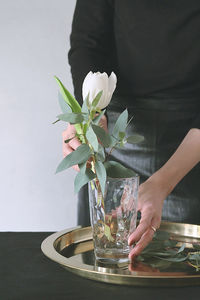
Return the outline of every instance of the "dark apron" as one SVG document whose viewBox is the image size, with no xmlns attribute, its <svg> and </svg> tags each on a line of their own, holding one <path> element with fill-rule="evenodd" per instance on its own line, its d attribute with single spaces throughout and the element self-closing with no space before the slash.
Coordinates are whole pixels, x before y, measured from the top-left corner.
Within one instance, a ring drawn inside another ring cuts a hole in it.
<svg viewBox="0 0 200 300">
<path fill-rule="evenodd" d="M 127 130 L 127 135 L 132 135 L 137 132 L 145 137 L 145 141 L 137 145 L 126 144 L 125 148 L 113 151 L 111 159 L 117 160 L 121 162 L 126 166 L 135 170 L 140 176 L 140 183 L 144 182 L 151 175 L 161 167 L 162 167 L 175 151 L 185 136 L 192 127 L 194 120 L 198 117 L 200 110 L 200 99 L 194 98 L 189 99 L 177 98 L 167 98 L 163 97 L 157 98 L 145 98 L 135 99 L 131 105 L 126 104 L 129 99 L 125 97 L 115 97 L 111 102 L 107 109 L 108 125 L 109 132 L 111 132 L 119 114 L 127 107 L 129 113 L 129 117 L 133 116 L 133 119 Z M 165 199 L 163 209 L 162 219 L 167 221 L 200 224 L 200 163 L 189 172 L 175 188 L 169 196 Z M 89 219 L 88 196 L 87 186 L 84 186 L 78 195 L 78 224 L 86 226 L 90 223 Z"/>
</svg>

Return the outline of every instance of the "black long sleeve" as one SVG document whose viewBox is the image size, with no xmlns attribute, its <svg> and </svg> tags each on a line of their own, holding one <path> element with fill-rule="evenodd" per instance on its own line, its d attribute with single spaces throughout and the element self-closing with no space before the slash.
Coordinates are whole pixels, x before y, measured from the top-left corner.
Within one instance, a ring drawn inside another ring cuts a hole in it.
<svg viewBox="0 0 200 300">
<path fill-rule="evenodd" d="M 86 75 L 90 70 L 94 72 L 98 71 L 110 73 L 113 70 L 116 74 L 118 79 L 115 94 L 123 97 L 127 96 L 128 100 L 131 104 L 135 97 L 176 98 L 186 98 L 189 102 L 192 96 L 200 99 L 200 0 L 194 0 L 190 1 L 186 0 L 163 1 L 135 0 L 77 0 L 72 26 L 71 41 L 71 48 L 69 52 L 69 62 L 71 69 L 73 80 L 75 96 L 80 103 L 82 102 L 82 83 Z M 199 127 L 200 119 L 198 116 L 193 123 L 194 127 Z"/>
<path fill-rule="evenodd" d="M 74 93 L 77 100 L 81 103 L 82 101 L 82 82 L 89 71 L 98 72 L 96 71 L 111 73 L 111 62 L 113 47 L 113 12 L 112 1 L 106 0 L 94 0 L 90 1 L 84 0 L 77 0 L 72 26 L 72 32 L 70 38 L 71 48 L 68 54 L 69 62 L 71 69 L 74 87 Z"/>
<path fill-rule="evenodd" d="M 192 123 L 192 124 L 191 128 L 196 128 L 200 129 L 200 113 L 198 113 L 196 117 Z"/>
</svg>

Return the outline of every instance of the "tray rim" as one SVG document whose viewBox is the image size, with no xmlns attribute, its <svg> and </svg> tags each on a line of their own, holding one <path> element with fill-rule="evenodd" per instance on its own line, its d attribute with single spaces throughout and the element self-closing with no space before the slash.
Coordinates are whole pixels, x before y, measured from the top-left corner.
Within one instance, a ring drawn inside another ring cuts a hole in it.
<svg viewBox="0 0 200 300">
<path fill-rule="evenodd" d="M 80 267 L 77 262 L 71 263 L 69 258 L 62 256 L 55 248 L 55 242 L 64 235 L 78 231 L 78 232 L 82 231 L 85 232 L 86 237 L 72 243 L 70 245 L 86 241 L 92 240 L 92 231 L 91 227 L 76 226 L 71 228 L 56 232 L 45 238 L 41 245 L 41 249 L 45 256 L 64 267 L 66 269 L 80 276 L 97 281 L 102 281 L 107 283 L 128 285 L 143 286 L 157 286 L 158 284 L 161 286 L 185 286 L 200 285 L 200 273 L 196 275 L 195 274 L 178 276 L 166 275 L 158 276 L 160 275 L 143 275 L 123 274 L 106 273 L 98 271 L 93 269 L 93 266 L 87 265 L 82 262 Z M 200 231 L 200 225 L 180 223 L 162 221 L 161 228 L 171 225 L 178 226 L 197 226 L 198 233 Z M 200 238 L 200 236 L 193 238 Z"/>
</svg>

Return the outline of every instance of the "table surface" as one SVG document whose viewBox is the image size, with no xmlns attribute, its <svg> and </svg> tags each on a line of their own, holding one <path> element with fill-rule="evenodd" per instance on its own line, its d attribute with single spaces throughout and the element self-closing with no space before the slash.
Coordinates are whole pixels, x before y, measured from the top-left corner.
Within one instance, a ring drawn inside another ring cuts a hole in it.
<svg viewBox="0 0 200 300">
<path fill-rule="evenodd" d="M 48 232 L 19 232 L 15 233 L 9 232 L 2 232 L 0 235 L 0 300 L 24 300 L 28 299 L 41 300 L 58 300 L 62 299 L 95 300 L 101 299 L 105 300 L 120 299 L 148 300 L 167 299 L 200 299 L 200 286 L 194 287 L 155 287 L 157 288 L 122 286 L 92 281 L 78 276 L 67 271 L 59 265 L 45 257 L 40 248 L 42 241 L 52 233 Z"/>
</svg>

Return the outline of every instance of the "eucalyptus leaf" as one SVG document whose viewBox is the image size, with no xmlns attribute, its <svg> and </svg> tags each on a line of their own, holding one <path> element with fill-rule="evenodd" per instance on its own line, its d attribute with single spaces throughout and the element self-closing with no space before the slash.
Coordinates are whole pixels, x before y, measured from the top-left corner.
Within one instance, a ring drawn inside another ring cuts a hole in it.
<svg viewBox="0 0 200 300">
<path fill-rule="evenodd" d="M 114 241 L 114 238 L 112 237 L 110 227 L 106 224 L 105 223 L 104 232 L 104 233 L 108 240 L 112 242 Z"/>
<path fill-rule="evenodd" d="M 149 256 L 160 257 L 158 258 L 167 257 L 171 257 L 171 256 L 176 254 L 174 253 L 177 253 L 175 250 L 172 255 L 171 251 L 170 253 L 164 249 L 165 252 L 155 252 L 157 251 L 153 252 L 155 251 L 149 252 L 148 251 Z"/>
<path fill-rule="evenodd" d="M 185 244 L 181 244 L 183 245 L 178 249 L 177 253 L 179 254 L 179 253 L 183 252 L 186 246 Z"/>
<path fill-rule="evenodd" d="M 160 230 L 156 232 L 152 241 L 143 251 L 138 258 L 139 261 L 143 261 L 148 265 L 157 268 L 161 269 L 162 268 L 166 268 L 173 263 L 173 267 L 177 265 L 178 268 L 184 267 L 183 268 L 187 265 L 185 264 L 179 264 L 183 262 L 188 262 L 190 266 L 192 266 L 196 271 L 200 271 L 200 252 L 189 252 L 188 254 L 188 249 L 185 248 L 186 244 L 182 244 L 182 246 L 177 249 L 178 242 L 170 239 L 170 233 Z"/>
<path fill-rule="evenodd" d="M 97 107 L 101 97 L 103 93 L 103 91 L 100 91 L 96 96 L 92 102 L 92 107 L 96 108 Z"/>
<path fill-rule="evenodd" d="M 86 98 L 83 102 L 81 111 L 84 113 L 90 114 L 89 113 L 88 106 L 89 94 L 89 92 Z"/>
<path fill-rule="evenodd" d="M 127 143 L 134 144 L 136 144 L 142 142 L 144 139 L 144 137 L 138 134 L 134 134 L 133 136 L 130 136 L 126 138 Z"/>
<path fill-rule="evenodd" d="M 58 77 L 54 76 L 54 77 L 56 80 L 60 88 L 60 91 L 62 95 L 65 102 L 71 107 L 72 111 L 73 112 L 80 113 L 81 111 L 81 107 L 78 102 L 70 93 L 63 84 Z"/>
<path fill-rule="evenodd" d="M 96 154 L 97 159 L 103 162 L 104 162 L 105 158 L 105 154 L 104 147 L 100 144 L 98 144 L 98 152 Z"/>
<path fill-rule="evenodd" d="M 198 244 L 193 244 L 193 248 L 200 251 L 200 245 Z"/>
<path fill-rule="evenodd" d="M 186 260 L 187 259 L 187 255 L 183 256 L 171 257 L 168 258 L 158 257 L 160 259 L 165 260 L 169 262 L 182 262 Z"/>
<path fill-rule="evenodd" d="M 112 139 L 110 135 L 101 127 L 97 125 L 92 124 L 92 127 L 99 140 L 100 140 L 104 147 L 109 148 L 112 143 Z"/>
<path fill-rule="evenodd" d="M 80 172 L 85 173 L 87 165 L 87 161 L 84 162 L 79 164 L 78 164 L 80 171 Z"/>
<path fill-rule="evenodd" d="M 172 248 L 176 246 L 177 245 L 177 241 L 173 240 L 169 240 L 171 239 L 164 241 L 164 246 L 167 247 L 171 247 Z"/>
<path fill-rule="evenodd" d="M 123 140 L 125 136 L 125 132 L 120 131 L 119 134 L 119 139 L 122 140 Z"/>
<path fill-rule="evenodd" d="M 189 260 L 195 260 L 196 262 L 196 260 L 200 262 L 200 253 L 191 253 L 189 256 Z"/>
<path fill-rule="evenodd" d="M 97 138 L 97 137 L 93 130 L 91 126 L 89 127 L 88 128 L 86 133 L 86 137 L 89 143 L 90 143 L 96 153 L 98 150 L 98 143 L 99 145 Z"/>
<path fill-rule="evenodd" d="M 108 161 L 104 163 L 105 169 L 106 167 L 107 176 L 113 178 L 127 178 L 135 176 L 137 174 L 134 171 L 125 167 L 118 162 L 114 161 Z"/>
<path fill-rule="evenodd" d="M 92 180 L 96 177 L 95 173 L 90 170 L 91 169 L 86 169 L 85 172 L 81 171 L 76 175 L 74 183 L 74 187 L 75 193 L 79 193 L 78 192 L 82 186 L 83 186 Z"/>
<path fill-rule="evenodd" d="M 119 116 L 115 124 L 113 129 L 112 134 L 114 136 L 118 139 L 119 135 L 119 132 L 125 132 L 127 126 L 128 116 L 128 112 L 126 108 Z"/>
<path fill-rule="evenodd" d="M 107 176 L 106 174 L 106 170 L 102 162 L 97 160 L 96 162 L 95 160 L 95 168 L 98 180 L 99 180 L 100 185 L 102 193 L 102 195 L 104 195 L 106 180 Z"/>
<path fill-rule="evenodd" d="M 66 114 L 61 114 L 57 116 L 59 119 L 60 120 L 71 123 L 71 124 L 75 124 L 83 122 L 84 118 L 83 114 L 81 113 L 64 113 Z"/>
<path fill-rule="evenodd" d="M 159 232 L 158 230 L 154 236 L 154 240 L 160 240 L 158 241 L 168 240 L 170 238 L 170 234 L 168 232 L 159 230 Z"/>
<path fill-rule="evenodd" d="M 63 98 L 63 97 L 59 91 L 58 95 L 58 99 L 61 110 L 63 113 L 71 113 L 72 111 L 70 106 L 66 102 Z"/>
<path fill-rule="evenodd" d="M 56 173 L 60 172 L 74 165 L 82 163 L 87 161 L 91 155 L 91 151 L 90 147 L 86 144 L 82 144 L 74 151 L 65 157 L 58 166 L 56 170 Z"/>
</svg>

